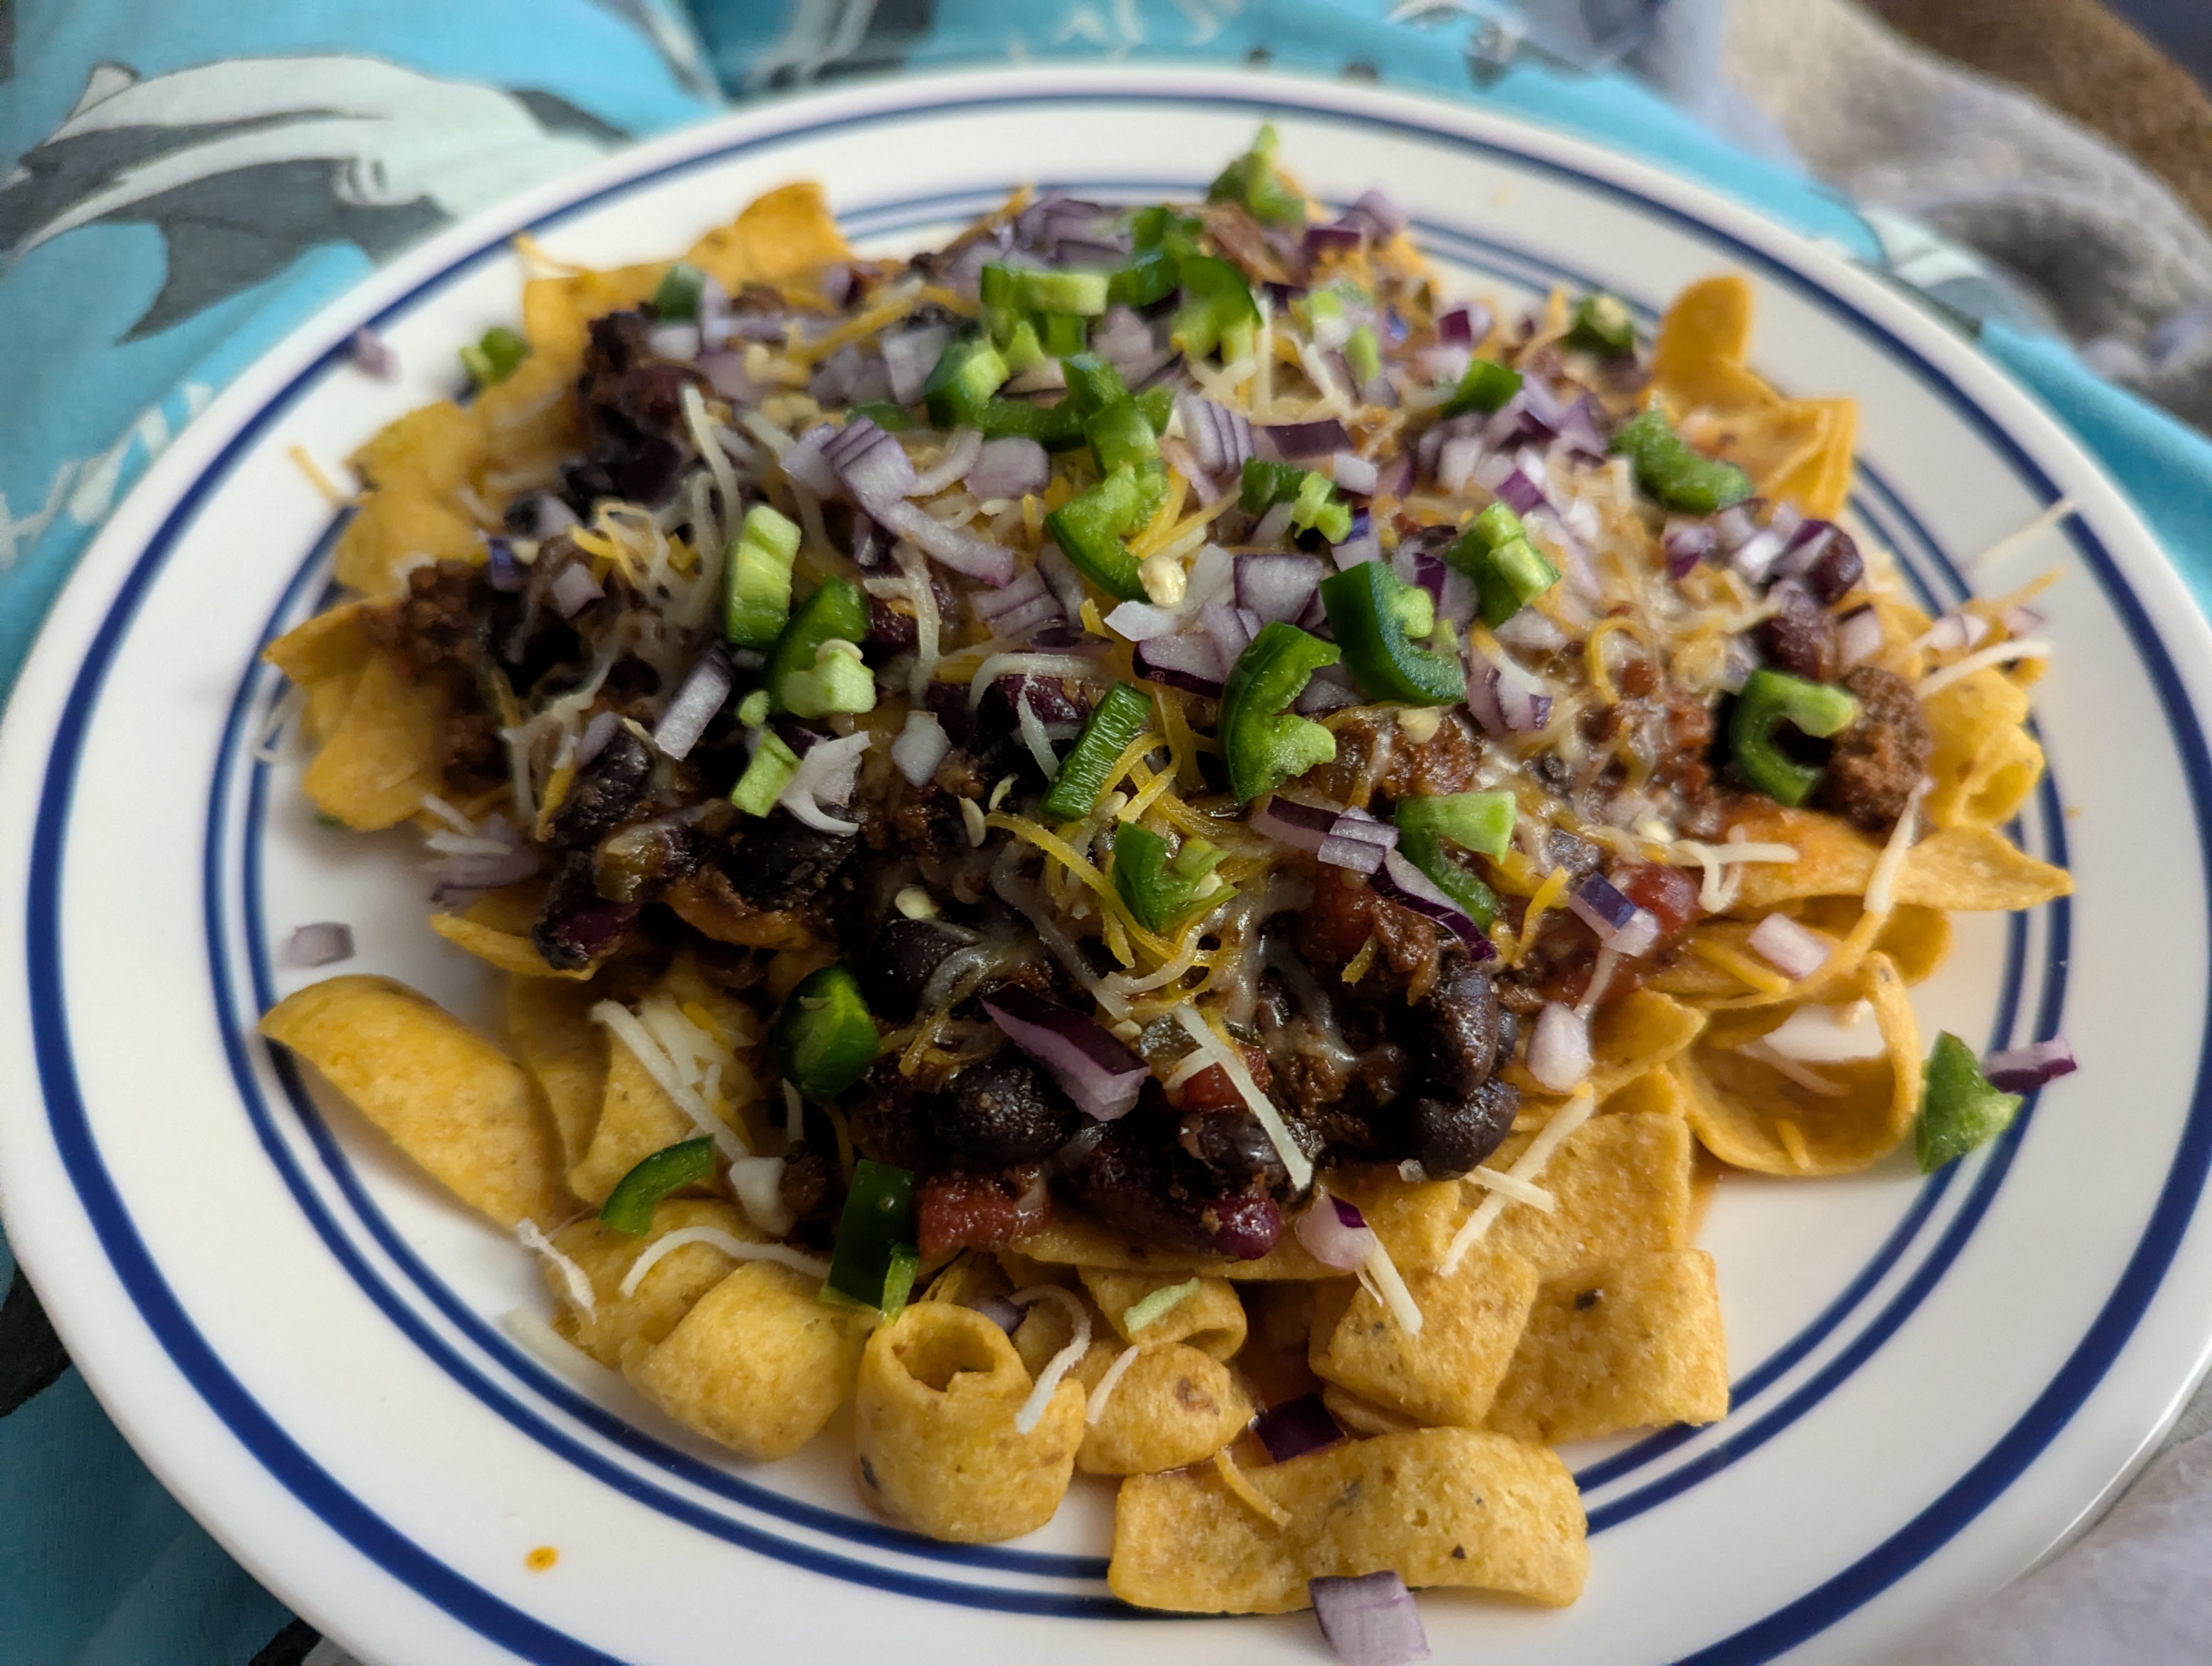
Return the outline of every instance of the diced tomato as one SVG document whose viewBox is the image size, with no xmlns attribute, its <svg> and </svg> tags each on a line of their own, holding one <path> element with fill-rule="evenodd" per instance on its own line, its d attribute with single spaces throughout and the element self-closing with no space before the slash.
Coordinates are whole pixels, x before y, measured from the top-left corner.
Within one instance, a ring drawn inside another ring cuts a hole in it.
<svg viewBox="0 0 2212 1666">
<path fill-rule="evenodd" d="M 1685 869 L 1661 864 L 1638 864 L 1623 869 L 1613 879 L 1617 887 L 1638 906 L 1649 911 L 1658 921 L 1662 939 L 1678 933 L 1696 913 L 1699 881 Z"/>
<path fill-rule="evenodd" d="M 1049 1213 L 1049 1191 L 1036 1185 L 1017 1195 L 1004 1177 L 945 1171 L 924 1180 L 917 1198 L 917 1248 L 926 1260 L 965 1248 L 1000 1250 L 1041 1228 Z"/>
<path fill-rule="evenodd" d="M 1222 1066 L 1215 1065 L 1202 1070 L 1168 1094 L 1170 1104 L 1179 1110 L 1206 1110 L 1243 1107 L 1244 1100 Z M 1238 1048 L 1256 1086 L 1264 1091 L 1272 1084 L 1272 1068 L 1265 1052 L 1254 1045 L 1240 1043 Z"/>
</svg>

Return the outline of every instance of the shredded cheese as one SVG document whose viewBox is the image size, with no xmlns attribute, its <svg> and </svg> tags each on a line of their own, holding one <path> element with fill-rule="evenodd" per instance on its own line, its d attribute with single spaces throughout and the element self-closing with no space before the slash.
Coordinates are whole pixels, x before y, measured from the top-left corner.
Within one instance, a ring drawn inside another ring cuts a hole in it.
<svg viewBox="0 0 2212 1666">
<path fill-rule="evenodd" d="M 714 1116 L 693 1086 L 683 1079 L 672 1060 L 635 1014 L 612 1000 L 602 1000 L 592 1008 L 589 1015 L 622 1041 L 653 1079 L 701 1133 L 714 1139 L 717 1149 L 726 1160 L 750 1154 L 734 1132 Z"/>
<path fill-rule="evenodd" d="M 1689 840 L 1674 841 L 1664 853 L 1669 860 L 1679 865 L 1695 861 L 1705 871 L 1699 897 L 1700 907 L 1709 913 L 1723 911 L 1729 901 L 1723 885 L 1723 869 L 1730 864 L 1757 863 L 1792 863 L 1797 859 L 1796 848 L 1789 844 L 1742 842 L 1716 845 Z"/>
<path fill-rule="evenodd" d="M 1916 695 L 1923 702 L 1954 684 L 1984 669 L 2023 659 L 2048 659 L 2053 652 L 2050 642 L 2033 638 L 2002 641 L 1981 649 L 1923 678 L 1915 689 Z"/>
<path fill-rule="evenodd" d="M 1114 1391 L 1142 1351 L 1140 1346 L 1130 1345 L 1116 1356 L 1089 1396 L 1085 1420 L 1086 1426 L 1094 1426 L 1099 1423 Z"/>
<path fill-rule="evenodd" d="M 2021 526 L 2002 536 L 1963 563 L 1970 569 L 1978 569 L 1990 561 L 2022 545 L 2057 525 L 2075 513 L 2076 506 L 2071 496 L 2063 496 Z"/>
<path fill-rule="evenodd" d="M 1868 915 L 1881 919 L 1892 911 L 1896 882 L 1911 852 L 1920 807 L 1934 783 L 1924 775 L 1912 790 L 1887 842 L 1875 866 L 1864 893 L 1864 907 Z"/>
<path fill-rule="evenodd" d="M 738 1261 L 768 1261 L 811 1278 L 826 1280 L 830 1270 L 828 1262 L 779 1243 L 749 1243 L 718 1227 L 701 1225 L 680 1228 L 655 1239 L 633 1261 L 618 1289 L 624 1299 L 633 1297 L 645 1277 L 660 1260 L 683 1248 L 693 1245 L 707 1245 Z"/>
<path fill-rule="evenodd" d="M 568 1302 L 588 1322 L 596 1317 L 596 1305 L 592 1282 L 580 1265 L 556 1246 L 533 1219 L 524 1218 L 516 1227 L 516 1237 L 523 1247 L 544 1258 L 550 1268 L 559 1272 Z"/>
<path fill-rule="evenodd" d="M 1850 1092 L 1848 1087 L 1819 1073 L 1799 1061 L 1787 1056 L 1761 1037 L 1735 1049 L 1742 1055 L 1767 1065 L 1796 1085 L 1820 1097 L 1842 1097 Z"/>
<path fill-rule="evenodd" d="M 295 444 L 289 448 L 288 455 L 332 508 L 356 508 L 362 500 L 358 494 L 349 494 L 342 490 L 303 445 Z"/>
<path fill-rule="evenodd" d="M 1424 1316 L 1378 1235 L 1374 1249 L 1358 1271 L 1362 1281 L 1408 1336 L 1419 1335 L 1424 1328 Z"/>
<path fill-rule="evenodd" d="M 1556 904 L 1566 888 L 1570 877 L 1569 870 L 1563 866 L 1553 869 L 1545 878 L 1528 903 L 1520 938 L 1511 958 L 1516 966 L 1524 962 L 1533 949 L 1543 915 Z"/>
<path fill-rule="evenodd" d="M 1786 976 L 1726 945 L 1701 938 L 1692 939 L 1688 945 L 1693 954 L 1763 994 L 1783 994 L 1791 988 L 1791 980 Z"/>
<path fill-rule="evenodd" d="M 1521 1203 L 1544 1213 L 1554 1213 L 1557 1206 L 1554 1193 L 1484 1164 L 1472 1170 L 1464 1177 L 1468 1181 L 1504 1195 L 1509 1201 Z"/>
<path fill-rule="evenodd" d="M 1232 1495 L 1249 1508 L 1279 1529 L 1287 1528 L 1294 1519 L 1289 1511 L 1258 1491 L 1234 1462 L 1224 1446 L 1215 1453 L 1212 1461 L 1222 1480 Z"/>
<path fill-rule="evenodd" d="M 1564 1142 L 1589 1118 L 1595 1110 L 1595 1097 L 1586 1087 L 1565 1104 L 1539 1131 L 1509 1172 L 1511 1178 L 1532 1183 Z M 1510 1201 L 1503 1192 L 1490 1191 L 1455 1236 L 1437 1270 L 1446 1277 L 1455 1272 L 1469 1250 L 1483 1238 Z"/>
<path fill-rule="evenodd" d="M 1187 1002 L 1174 1008 L 1174 1016 L 1199 1049 L 1208 1054 L 1222 1068 L 1268 1135 L 1285 1168 L 1293 1189 L 1302 1190 L 1312 1179 L 1312 1164 L 1294 1140 L 1274 1104 L 1257 1088 L 1238 1049 L 1223 1043 L 1193 1006 Z"/>
<path fill-rule="evenodd" d="M 1035 1429 L 1065 1375 L 1087 1353 L 1092 1332 L 1088 1311 L 1071 1292 L 1057 1286 L 1039 1286 L 1011 1293 L 1006 1299 L 1019 1306 L 1027 1306 L 1041 1299 L 1053 1300 L 1068 1314 L 1073 1331 L 1070 1341 L 1052 1356 L 1037 1377 L 1030 1395 L 1018 1412 L 1014 1420 L 1017 1432 L 1025 1436 Z"/>
<path fill-rule="evenodd" d="M 849 344 L 871 338 L 881 329 L 907 315 L 923 301 L 922 288 L 918 283 L 895 286 L 871 307 L 848 319 L 812 342 L 793 344 L 788 356 L 800 364 L 816 364 Z"/>
</svg>

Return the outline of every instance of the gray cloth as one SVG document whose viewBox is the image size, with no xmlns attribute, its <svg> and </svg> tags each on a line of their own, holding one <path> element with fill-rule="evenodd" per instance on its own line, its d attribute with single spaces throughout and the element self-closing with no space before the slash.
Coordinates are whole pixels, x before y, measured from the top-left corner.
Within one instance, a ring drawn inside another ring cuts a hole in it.
<svg viewBox="0 0 2212 1666">
<path fill-rule="evenodd" d="M 2026 94 L 1960 68 L 1911 44 L 1846 0 L 1691 0 L 1661 33 L 1711 27 L 1696 15 L 1711 4 L 1726 6 L 1728 21 L 1718 61 L 1722 76 L 1767 118 L 1810 170 L 1860 201 L 1906 216 L 1974 251 L 2016 279 L 2100 370 L 2201 427 L 2212 428 L 2212 236 L 2166 186 L 2112 144 Z"/>
</svg>

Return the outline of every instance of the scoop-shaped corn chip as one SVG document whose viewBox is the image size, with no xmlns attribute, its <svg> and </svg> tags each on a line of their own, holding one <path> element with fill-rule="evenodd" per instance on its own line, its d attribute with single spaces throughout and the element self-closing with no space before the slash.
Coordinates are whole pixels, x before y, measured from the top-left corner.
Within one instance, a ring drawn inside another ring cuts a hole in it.
<svg viewBox="0 0 2212 1666">
<path fill-rule="evenodd" d="M 1121 1272 L 1105 1268 L 1084 1268 L 1079 1276 L 1093 1301 L 1123 1341 L 1156 1345 L 1184 1342 L 1218 1360 L 1227 1360 L 1243 1345 L 1249 1326 L 1243 1305 L 1232 1284 L 1218 1278 L 1198 1278 L 1196 1289 L 1139 1329 L 1130 1330 L 1124 1317 L 1128 1310 L 1158 1291 L 1185 1281 L 1170 1274 Z"/>
<path fill-rule="evenodd" d="M 1714 366 L 1741 367 L 1750 350 L 1754 309 L 1753 293 L 1747 277 L 1729 272 L 1699 280 L 1679 292 L 1657 324 L 1652 347 L 1650 373 L 1654 384 L 1688 404 L 1715 402 L 1704 397 L 1705 378 Z"/>
<path fill-rule="evenodd" d="M 1028 1433 L 1016 1427 L 1016 1418 L 1031 1392 L 1032 1380 L 1012 1343 L 991 1318 L 951 1303 L 912 1304 L 869 1338 L 862 1357 L 855 1405 L 855 1455 L 862 1496 L 893 1522 L 944 1541 L 988 1543 L 1030 1532 L 1049 1520 L 1069 1483 L 1084 1431 L 1085 1389 L 1073 1377 L 1062 1379 Z"/>
<path fill-rule="evenodd" d="M 1591 1087 L 1601 1097 L 1644 1074 L 1692 1044 L 1705 1025 L 1705 1014 L 1656 990 L 1639 988 L 1599 1006 L 1591 1023 Z"/>
<path fill-rule="evenodd" d="M 1942 688 L 1923 704 L 1935 743 L 1928 770 L 1934 784 L 1926 801 L 1927 813 L 1937 827 L 1960 825 L 1995 826 L 2010 819 L 2039 781 L 2045 763 L 2040 747 L 2023 727 L 2030 705 L 2026 690 L 1999 670 L 1990 666 Z"/>
<path fill-rule="evenodd" d="M 2009 910 L 2029 908 L 2072 892 L 2072 881 L 2065 871 L 2027 856 L 1987 827 L 1961 826 L 1937 830 L 1912 847 L 1898 878 L 1894 901 L 1952 911 Z M 1735 911 L 1748 916 L 1809 896 L 1863 895 L 1881 848 L 1836 819 L 1811 812 L 1776 810 L 1742 824 L 1751 841 L 1790 843 L 1799 851 L 1795 863 L 1748 865 Z"/>
<path fill-rule="evenodd" d="M 334 575 L 341 584 L 371 597 L 389 597 L 402 591 L 405 569 L 423 559 L 480 561 L 485 556 L 483 531 L 459 502 L 456 493 L 473 479 L 485 451 L 474 415 L 447 400 L 406 414 L 380 430 L 351 460 L 368 489 L 364 502 L 342 533 L 334 557 Z"/>
<path fill-rule="evenodd" d="M 667 270 L 668 262 L 655 262 L 605 271 L 586 271 L 532 279 L 524 285 L 522 314 L 524 332 L 530 342 L 532 360 L 543 361 L 562 383 L 573 382 L 583 362 L 592 319 L 639 306 L 651 296 Z"/>
<path fill-rule="evenodd" d="M 1571 1602 L 1581 1591 L 1588 1566 L 1585 1517 L 1571 1474 L 1551 1450 L 1480 1431 L 1429 1428 L 1348 1442 L 1282 1463 L 1245 1471 L 1249 1485 L 1292 1518 L 1279 1529 L 1234 1495 L 1218 1474 L 1208 1468 L 1125 1480 L 1118 1495 L 1109 1586 L 1122 1600 L 1141 1607 L 1196 1612 L 1283 1613 L 1310 1606 L 1309 1580 L 1395 1570 L 1409 1587 L 1450 1585 L 1510 1592 L 1554 1607 Z"/>
<path fill-rule="evenodd" d="M 1766 495 L 1777 500 L 1796 502 L 1809 516 L 1832 520 L 1840 515 L 1847 505 L 1854 467 L 1858 416 L 1856 402 L 1847 398 L 1798 402 L 1820 408 L 1826 416 L 1826 433 L 1820 447 L 1796 467 L 1762 484 Z"/>
<path fill-rule="evenodd" d="M 829 1422 L 853 1384 L 861 1335 L 856 1314 L 825 1305 L 817 1298 L 820 1281 L 772 1262 L 740 1262 L 695 1303 L 663 1341 L 632 1364 L 626 1374 L 633 1383 L 674 1419 L 750 1459 L 775 1460 L 798 1450 Z"/>
<path fill-rule="evenodd" d="M 304 688 L 329 678 L 359 672 L 375 650 L 362 623 L 370 604 L 354 599 L 315 615 L 268 645 L 261 656 L 295 684 Z"/>
<path fill-rule="evenodd" d="M 1679 426 L 1682 435 L 1701 451 L 1743 469 L 1763 496 L 1775 489 L 1780 482 L 1810 473 L 1816 477 L 1826 456 L 1826 439 L 1832 417 L 1822 402 L 1781 400 L 1762 387 L 1764 402 L 1703 405 L 1688 415 Z"/>
<path fill-rule="evenodd" d="M 574 1207 L 561 1183 L 557 1138 L 549 1110 L 529 1073 L 489 1040 L 417 992 L 390 978 L 347 974 L 295 991 L 263 1015 L 259 1031 L 313 1066 L 416 1162 L 467 1204 L 508 1231 L 526 1218 L 543 1224 L 561 1219 Z"/>
<path fill-rule="evenodd" d="M 1872 1059 L 1788 1067 L 1759 1054 L 1764 1037 L 1794 1009 L 1778 1006 L 1717 1017 L 1698 1045 L 1670 1064 L 1687 1097 L 1689 1123 L 1704 1146 L 1723 1161 L 1738 1167 L 1780 1175 L 1835 1174 L 1863 1170 L 1895 1147 L 1912 1123 L 1920 1092 L 1920 1050 L 1917 1023 L 1901 978 L 1887 958 L 1876 953 L 1863 960 L 1847 992 L 1871 1001 L 1884 1044 L 1884 1053 Z"/>
<path fill-rule="evenodd" d="M 1686 1103 L 1672 1073 L 1662 1068 L 1656 1068 L 1619 1086 L 1599 1103 L 1598 1111 L 1605 1115 L 1662 1115 L 1680 1117 L 1686 1114 Z"/>
<path fill-rule="evenodd" d="M 1404 1433 L 1424 1426 L 1416 1420 L 1389 1409 L 1336 1383 L 1324 1383 L 1320 1390 L 1324 1404 L 1343 1429 L 1355 1435 L 1378 1435 Z"/>
<path fill-rule="evenodd" d="M 1687 1248 L 1637 1256 L 1542 1286 L 1486 1425 L 1514 1438 L 1553 1444 L 1644 1426 L 1714 1422 L 1726 1414 L 1730 1396 L 1714 1264 L 1706 1252 Z"/>
<path fill-rule="evenodd" d="M 769 192 L 749 204 L 731 225 L 711 231 L 696 242 L 684 258 L 690 264 L 715 277 L 733 294 L 746 283 L 787 283 L 812 276 L 825 266 L 853 258 L 818 183 L 797 182 Z"/>
<path fill-rule="evenodd" d="M 372 654 L 354 680 L 343 714 L 331 726 L 303 778 L 303 789 L 319 810 L 357 830 L 378 830 L 395 824 L 416 812 L 425 794 L 438 793 L 442 784 L 440 757 L 446 702 L 442 692 L 433 684 L 409 683 L 388 654 Z"/>
<path fill-rule="evenodd" d="M 1076 1467 L 1087 1474 L 1125 1475 L 1176 1468 L 1203 1460 L 1232 1442 L 1251 1420 L 1255 1408 L 1225 1365 L 1182 1343 L 1146 1343 L 1116 1382 L 1096 1422 L 1087 1423 Z M 1102 1377 L 1115 1356 L 1111 1350 L 1095 1375 Z M 1095 1390 L 1095 1377 L 1086 1372 L 1085 1380 Z"/>
<path fill-rule="evenodd" d="M 1948 915 L 1936 909 L 1917 904 L 1903 904 L 1893 909 L 1873 939 L 1871 949 L 1887 955 L 1907 986 L 1917 985 L 1933 975 L 1948 957 L 1954 935 Z M 1859 925 L 1863 912 L 1859 898 L 1833 897 L 1808 899 L 1788 910 L 1804 925 L 1841 940 L 1850 937 Z"/>
<path fill-rule="evenodd" d="M 712 1228 L 748 1243 L 762 1239 L 734 1207 L 718 1199 L 677 1198 L 657 1204 L 648 1231 L 641 1236 L 617 1231 L 590 1216 L 571 1222 L 552 1235 L 555 1247 L 581 1268 L 593 1288 L 593 1312 L 587 1317 L 569 1304 L 565 1276 L 549 1262 L 543 1272 L 556 1304 L 555 1330 L 599 1362 L 617 1371 L 642 1358 L 670 1334 L 701 1298 L 740 1263 L 711 1243 L 684 1243 L 653 1262 L 630 1296 L 620 1292 L 633 1263 L 659 1239 L 689 1227 Z"/>
<path fill-rule="evenodd" d="M 1495 1250 L 1516 1251 L 1547 1279 L 1643 1251 L 1681 1247 L 1689 1238 L 1692 1140 L 1686 1122 L 1672 1115 L 1635 1113 L 1595 1116 L 1568 1138 L 1536 1179 L 1556 1200 L 1548 1214 L 1522 1205 L 1509 1205 L 1485 1240 Z M 1509 1170 L 1534 1135 L 1511 1135 L 1491 1160 L 1491 1167 Z"/>
<path fill-rule="evenodd" d="M 1451 1274 L 1417 1274 L 1407 1279 L 1408 1291 L 1423 1317 L 1419 1333 L 1409 1335 L 1372 1293 L 1352 1284 L 1334 1282 L 1318 1290 L 1309 1362 L 1316 1375 L 1423 1424 L 1479 1427 L 1508 1368 L 1540 1282 L 1534 1267 L 1510 1250 L 1480 1244 Z"/>
<path fill-rule="evenodd" d="M 593 992 L 528 976 L 507 981 L 504 1005 L 504 1025 L 508 1043 L 537 1080 L 550 1105 L 561 1140 L 564 1170 L 574 1166 L 588 1149 L 604 1097 L 609 1067 L 609 1043 L 604 1031 L 588 1018 L 597 996 Z"/>
<path fill-rule="evenodd" d="M 494 966 L 519 978 L 580 982 L 591 978 L 594 967 L 560 970 L 548 965 L 529 933 L 503 930 L 471 916 L 474 909 L 468 913 L 438 912 L 429 917 L 432 928 L 449 942 Z"/>
</svg>

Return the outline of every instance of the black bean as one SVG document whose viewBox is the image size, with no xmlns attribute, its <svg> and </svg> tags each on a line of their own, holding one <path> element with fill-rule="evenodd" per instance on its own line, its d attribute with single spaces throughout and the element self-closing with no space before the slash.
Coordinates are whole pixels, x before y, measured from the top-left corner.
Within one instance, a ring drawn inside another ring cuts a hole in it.
<svg viewBox="0 0 2212 1666">
<path fill-rule="evenodd" d="M 1431 1097 L 1417 1100 L 1408 1119 L 1409 1152 L 1431 1179 L 1456 1178 L 1480 1165 L 1500 1144 L 1510 1129 L 1518 1109 L 1519 1091 L 1510 1084 L 1494 1079 L 1482 1085 L 1467 1097 L 1455 1101 Z"/>
<path fill-rule="evenodd" d="M 1161 1122 L 1140 1110 L 1114 1123 L 1069 1176 L 1067 1183 L 1079 1200 L 1103 1224 L 1143 1243 L 1248 1260 L 1266 1254 L 1279 1235 L 1283 1218 L 1275 1200 L 1263 1193 L 1223 1192 L 1198 1195 L 1176 1183 Z"/>
<path fill-rule="evenodd" d="M 730 871 L 732 883 L 744 900 L 764 909 L 804 908 L 815 900 L 858 848 L 856 839 L 807 827 L 780 810 L 763 821 L 748 822 Z"/>
<path fill-rule="evenodd" d="M 546 842 L 557 849 L 583 849 L 596 845 L 625 823 L 645 789 L 655 762 L 650 745 L 625 725 L 618 725 L 590 763 L 581 769 L 549 824 Z"/>
<path fill-rule="evenodd" d="M 1599 871 L 1604 864 L 1606 853 L 1603 848 L 1594 842 L 1560 830 L 1554 830 L 1547 834 L 1545 848 L 1548 862 L 1552 867 L 1565 867 L 1575 882 Z"/>
<path fill-rule="evenodd" d="M 605 957 L 621 942 L 635 922 L 640 911 L 637 904 L 605 900 L 598 893 L 590 853 L 569 852 L 555 879 L 532 931 L 534 945 L 548 965 L 560 970 L 576 970 Z"/>
<path fill-rule="evenodd" d="M 1489 1079 L 1498 1060 L 1500 1008 L 1491 978 L 1463 956 L 1455 954 L 1445 961 L 1432 991 L 1412 1011 L 1408 1051 L 1425 1080 L 1449 1099 L 1462 1099 Z"/>
<path fill-rule="evenodd" d="M 945 1154 L 931 1130 L 934 1095 L 919 1087 L 899 1072 L 896 1056 L 880 1059 L 846 1102 L 851 1136 L 859 1153 L 873 1160 L 918 1171 L 927 1170 L 941 1163 Z"/>
<path fill-rule="evenodd" d="M 1270 1135 L 1248 1110 L 1213 1109 L 1187 1111 L 1179 1122 L 1176 1137 L 1181 1147 L 1224 1187 L 1241 1189 L 1256 1180 L 1271 1186 L 1284 1181 L 1287 1176 Z"/>
<path fill-rule="evenodd" d="M 1853 538 L 1838 526 L 1826 549 L 1803 576 L 1804 582 L 1821 602 L 1833 605 L 1859 583 L 1864 575 L 1864 563 Z"/>
<path fill-rule="evenodd" d="M 1789 673 L 1815 682 L 1827 682 L 1833 675 L 1836 654 L 1836 629 L 1825 606 L 1801 584 L 1787 580 L 1771 589 L 1768 599 L 1779 610 L 1759 625 L 1756 635 L 1757 644 L 1771 665 Z"/>
<path fill-rule="evenodd" d="M 933 1130 L 945 1144 L 987 1163 L 1001 1165 L 1042 1161 L 1060 1147 L 1078 1129 L 1081 1116 L 1062 1091 L 1023 1055 L 1009 1049 L 962 1071 L 931 1105 Z"/>
<path fill-rule="evenodd" d="M 921 994 L 932 975 L 946 958 L 972 936 L 934 920 L 896 916 L 874 935 L 861 962 L 860 974 L 864 991 L 872 1012 L 896 1023 L 914 1018 Z"/>
</svg>

